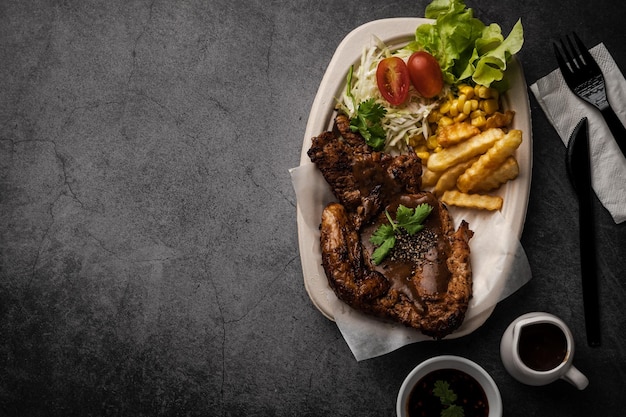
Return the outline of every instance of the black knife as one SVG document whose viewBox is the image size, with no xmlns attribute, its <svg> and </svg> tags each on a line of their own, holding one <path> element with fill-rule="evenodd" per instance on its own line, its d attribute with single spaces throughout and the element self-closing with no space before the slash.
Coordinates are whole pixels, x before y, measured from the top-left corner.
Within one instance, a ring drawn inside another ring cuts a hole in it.
<svg viewBox="0 0 626 417">
<path fill-rule="evenodd" d="M 593 347 L 600 346 L 601 342 L 600 331 L 600 320 L 596 254 L 593 210 L 594 194 L 591 184 L 591 170 L 589 144 L 588 123 L 587 118 L 583 118 L 577 125 L 571 135 L 568 143 L 566 164 L 570 180 L 577 193 L 579 202 L 579 225 L 581 273 L 586 333 L 588 345 Z"/>
</svg>

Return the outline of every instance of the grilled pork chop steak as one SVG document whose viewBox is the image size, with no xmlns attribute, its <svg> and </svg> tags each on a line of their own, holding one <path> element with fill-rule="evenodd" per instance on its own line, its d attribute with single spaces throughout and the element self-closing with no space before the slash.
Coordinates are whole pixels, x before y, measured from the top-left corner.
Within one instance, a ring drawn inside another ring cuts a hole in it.
<svg viewBox="0 0 626 417">
<path fill-rule="evenodd" d="M 331 132 L 325 132 L 314 138 L 308 156 L 321 172 L 338 200 L 351 214 L 358 227 L 380 212 L 386 199 L 398 193 L 416 193 L 421 190 L 422 161 L 412 151 L 408 154 L 394 157 L 386 153 L 373 151 L 365 142 L 361 135 L 351 132 L 348 119 L 344 114 L 336 117 L 335 129 Z"/>
<path fill-rule="evenodd" d="M 421 190 L 421 160 L 412 152 L 398 156 L 372 151 L 360 135 L 350 131 L 347 116 L 338 115 L 332 132 L 325 132 L 314 138 L 308 154 L 331 187 L 338 202 L 330 203 L 323 211 L 320 228 L 321 238 L 322 262 L 329 284 L 339 298 L 354 308 L 363 312 L 402 323 L 435 338 L 443 338 L 462 325 L 472 292 L 472 281 L 469 242 L 473 234 L 464 220 L 456 231 L 447 209 L 432 193 Z M 394 248 L 380 264 L 375 265 L 371 258 L 374 248 L 370 241 L 371 234 L 383 223 L 387 223 L 385 209 L 394 217 L 399 204 L 412 208 L 426 202 L 434 208 L 424 223 L 424 229 L 412 236 L 402 233 L 397 236 Z"/>
</svg>

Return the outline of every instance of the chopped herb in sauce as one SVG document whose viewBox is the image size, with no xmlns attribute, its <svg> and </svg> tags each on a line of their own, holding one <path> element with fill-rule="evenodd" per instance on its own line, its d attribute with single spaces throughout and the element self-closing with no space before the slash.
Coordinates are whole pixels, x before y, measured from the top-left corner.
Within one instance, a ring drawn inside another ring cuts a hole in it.
<svg viewBox="0 0 626 417">
<path fill-rule="evenodd" d="M 373 262 L 377 265 L 382 262 L 396 245 L 400 233 L 405 232 L 408 236 L 412 236 L 424 229 L 423 223 L 434 208 L 427 203 L 423 203 L 414 208 L 409 208 L 401 204 L 398 207 L 395 222 L 387 210 L 385 214 L 390 224 L 382 224 L 372 235 L 370 240 L 374 245 L 378 246 L 372 255 Z"/>
</svg>

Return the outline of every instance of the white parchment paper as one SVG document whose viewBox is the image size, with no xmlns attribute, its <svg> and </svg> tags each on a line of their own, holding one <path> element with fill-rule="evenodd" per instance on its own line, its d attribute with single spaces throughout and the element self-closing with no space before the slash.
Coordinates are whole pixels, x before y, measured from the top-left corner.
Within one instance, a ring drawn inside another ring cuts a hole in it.
<svg viewBox="0 0 626 417">
<path fill-rule="evenodd" d="M 313 257 L 315 262 L 310 263 L 303 262 L 303 268 L 317 269 L 313 271 L 304 271 L 305 280 L 311 280 L 307 283 L 307 290 L 317 304 L 322 304 L 332 312 L 332 316 L 355 357 L 359 361 L 388 353 L 408 344 L 432 339 L 411 328 L 377 319 L 354 310 L 336 298 L 325 279 L 319 248 L 319 226 L 323 209 L 327 203 L 335 199 L 321 174 L 313 163 L 305 163 L 290 170 L 293 186 L 298 200 L 300 239 L 311 240 L 310 245 L 304 245 L 310 253 L 301 253 L 301 257 Z M 505 218 L 498 212 L 457 209 L 451 206 L 450 210 L 457 227 L 464 218 L 469 224 L 475 235 L 470 242 L 473 277 L 473 296 L 463 325 L 447 338 L 456 338 L 470 333 L 479 327 L 487 320 L 496 304 L 516 291 L 531 279 L 531 273 L 527 258 L 516 233 L 512 232 Z"/>
</svg>

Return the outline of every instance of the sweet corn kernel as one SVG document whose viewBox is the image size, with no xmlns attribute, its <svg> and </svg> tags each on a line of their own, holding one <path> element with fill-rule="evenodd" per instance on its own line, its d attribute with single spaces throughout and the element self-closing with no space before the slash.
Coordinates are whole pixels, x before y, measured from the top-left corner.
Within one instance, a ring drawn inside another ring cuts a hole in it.
<svg viewBox="0 0 626 417">
<path fill-rule="evenodd" d="M 439 127 L 446 126 L 453 124 L 453 120 L 450 117 L 444 116 L 439 120 Z"/>
<path fill-rule="evenodd" d="M 448 112 L 450 116 L 454 117 L 458 115 L 459 111 L 458 106 L 458 101 L 456 98 L 451 104 L 450 108 Z"/>
<path fill-rule="evenodd" d="M 471 112 L 470 115 L 471 118 L 484 117 L 486 116 L 486 114 L 483 110 L 479 109 L 476 110 Z"/>
<path fill-rule="evenodd" d="M 462 112 L 466 115 L 466 116 L 470 114 L 472 110 L 472 101 L 465 101 Z"/>
<path fill-rule="evenodd" d="M 480 98 L 486 99 L 491 97 L 491 92 L 489 88 L 481 85 L 479 86 L 477 86 L 477 92 L 475 88 L 476 95 Z"/>
<path fill-rule="evenodd" d="M 465 95 L 467 99 L 472 99 L 474 96 L 474 88 L 468 85 L 464 84 L 459 86 L 459 93 Z"/>
<path fill-rule="evenodd" d="M 499 108 L 498 101 L 494 99 L 488 99 L 484 101 L 483 102 L 483 109 L 487 115 L 490 115 L 496 112 Z"/>
<path fill-rule="evenodd" d="M 470 100 L 471 106 L 471 111 L 474 111 L 478 109 L 479 105 L 479 101 L 475 99 L 471 99 L 473 100 Z"/>
<path fill-rule="evenodd" d="M 442 115 L 441 115 L 440 111 L 436 109 L 429 113 L 427 120 L 430 123 L 436 123 Z"/>
<path fill-rule="evenodd" d="M 460 94 L 457 101 L 457 108 L 459 112 L 462 112 L 465 104 L 467 100 L 467 96 L 463 94 Z"/>
<path fill-rule="evenodd" d="M 451 106 L 451 102 L 449 101 L 447 101 L 440 106 L 439 111 L 441 114 L 445 114 L 449 112 Z"/>
<path fill-rule="evenodd" d="M 467 114 L 463 112 L 461 113 L 460 113 L 452 120 L 457 123 L 461 122 L 467 119 L 469 115 L 469 111 Z"/>
<path fill-rule="evenodd" d="M 425 141 L 424 134 L 420 133 L 409 138 L 409 145 L 413 147 L 414 149 L 419 146 L 422 145 L 422 147 L 425 143 Z"/>
<path fill-rule="evenodd" d="M 438 146 L 437 137 L 437 136 L 432 135 L 434 136 L 430 136 L 426 142 L 428 149 L 434 149 Z"/>
<path fill-rule="evenodd" d="M 470 124 L 479 128 L 485 125 L 486 123 L 486 118 L 483 116 L 479 116 L 475 118 L 472 118 L 470 122 Z"/>
<path fill-rule="evenodd" d="M 424 152 L 416 152 L 416 154 L 422 161 L 422 163 L 426 163 L 430 155 L 430 153 L 426 151 Z"/>
</svg>

